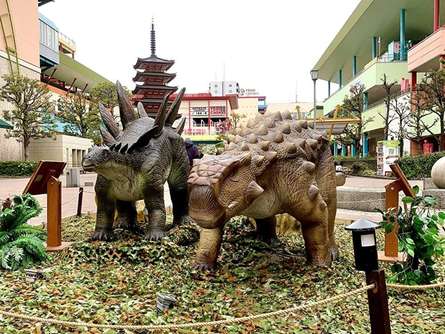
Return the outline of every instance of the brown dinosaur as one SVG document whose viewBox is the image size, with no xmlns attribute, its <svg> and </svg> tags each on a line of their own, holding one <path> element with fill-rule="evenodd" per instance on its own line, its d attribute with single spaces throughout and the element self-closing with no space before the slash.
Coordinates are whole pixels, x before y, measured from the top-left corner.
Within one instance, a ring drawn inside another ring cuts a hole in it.
<svg viewBox="0 0 445 334">
<path fill-rule="evenodd" d="M 327 140 L 322 133 L 309 128 L 307 121 L 295 121 L 289 112 L 278 113 L 259 115 L 248 120 L 247 124 L 235 130 L 235 135 L 229 136 L 229 143 L 222 155 L 195 160 L 188 180 L 189 188 L 189 214 L 202 227 L 195 265 L 203 269 L 210 269 L 215 266 L 221 243 L 224 224 L 231 218 L 238 215 L 244 215 L 256 219 L 258 236 L 267 243 L 276 238 L 274 215 L 283 213 L 287 213 L 301 222 L 307 257 L 310 263 L 327 267 L 338 254 L 334 233 L 334 224 L 336 212 L 336 174 L 333 160 Z"/>
</svg>

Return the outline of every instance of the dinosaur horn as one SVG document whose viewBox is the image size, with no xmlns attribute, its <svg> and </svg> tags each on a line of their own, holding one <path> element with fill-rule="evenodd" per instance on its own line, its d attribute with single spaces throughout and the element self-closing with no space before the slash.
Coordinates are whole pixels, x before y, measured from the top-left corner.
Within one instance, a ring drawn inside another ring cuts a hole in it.
<svg viewBox="0 0 445 334">
<path fill-rule="evenodd" d="M 123 128 L 126 128 L 127 124 L 135 120 L 136 118 L 132 104 L 130 101 L 123 88 L 119 81 L 116 82 L 118 98 L 120 112 L 120 116 Z"/>
<path fill-rule="evenodd" d="M 182 98 L 185 92 L 185 88 L 182 88 L 177 95 L 175 99 L 170 108 L 166 118 L 166 125 L 167 125 L 171 126 L 174 122 L 176 119 L 180 106 Z"/>
<path fill-rule="evenodd" d="M 103 141 L 105 145 L 109 146 L 115 143 L 116 143 L 116 141 L 115 139 L 110 133 L 105 126 L 101 125 L 100 127 L 100 131 Z"/>
<path fill-rule="evenodd" d="M 181 135 L 184 129 L 186 121 L 186 118 L 181 118 L 181 119 L 177 127 L 176 128 L 176 132 L 180 135 Z"/>
<path fill-rule="evenodd" d="M 154 127 L 158 127 L 158 131 L 155 135 L 155 136 L 159 135 L 163 128 L 165 124 L 167 111 L 167 105 L 169 97 L 172 94 L 170 93 L 164 97 L 155 119 L 154 126 Z"/>
<path fill-rule="evenodd" d="M 147 117 L 148 117 L 148 114 L 147 114 L 143 105 L 141 102 L 138 102 L 137 106 L 137 110 L 139 114 L 140 118 Z"/>
<path fill-rule="evenodd" d="M 116 140 L 119 136 L 120 131 L 118 125 L 117 125 L 111 112 L 106 109 L 100 102 L 99 105 L 99 109 L 102 120 L 106 128 L 111 136 Z"/>
</svg>

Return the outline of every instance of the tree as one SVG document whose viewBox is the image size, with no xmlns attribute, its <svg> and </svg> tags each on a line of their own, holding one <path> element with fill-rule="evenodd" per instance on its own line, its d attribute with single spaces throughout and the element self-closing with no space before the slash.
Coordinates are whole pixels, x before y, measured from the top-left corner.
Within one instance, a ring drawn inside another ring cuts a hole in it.
<svg viewBox="0 0 445 334">
<path fill-rule="evenodd" d="M 91 100 L 94 106 L 98 104 L 98 103 L 102 103 L 107 109 L 111 110 L 118 105 L 118 101 L 116 85 L 110 82 L 103 82 L 98 84 L 93 88 L 91 90 L 90 94 Z"/>
<path fill-rule="evenodd" d="M 349 96 L 346 96 L 341 107 L 339 115 L 341 117 L 357 118 L 358 122 L 354 124 L 348 124 L 345 128 L 343 135 L 339 139 L 340 142 L 345 143 L 349 143 L 354 145 L 357 155 L 360 156 L 362 152 L 362 146 L 361 141 L 362 131 L 365 125 L 373 120 L 370 118 L 365 120 L 363 119 L 364 105 L 363 94 L 365 90 L 365 86 L 360 83 L 356 83 L 351 87 L 349 92 Z"/>
<path fill-rule="evenodd" d="M 384 129 L 384 139 L 388 141 L 389 135 L 389 127 L 391 123 L 394 119 L 394 115 L 390 113 L 391 109 L 391 106 L 394 100 L 393 99 L 394 96 L 393 89 L 397 82 L 388 82 L 386 74 L 385 73 L 382 79 L 381 79 L 385 93 L 384 101 L 385 107 L 385 115 L 378 114 L 383 118 L 385 124 Z"/>
<path fill-rule="evenodd" d="M 404 148 L 404 139 L 409 138 L 409 130 L 408 126 L 410 117 L 411 110 L 409 103 L 409 97 L 406 95 L 399 97 L 395 96 L 391 97 L 390 102 L 390 112 L 391 122 L 396 120 L 397 124 L 394 130 L 388 129 L 388 133 L 395 136 L 399 141 L 399 146 L 400 156 L 403 156 Z"/>
<path fill-rule="evenodd" d="M 99 129 L 100 125 L 100 119 L 98 111 L 96 108 L 91 108 L 90 105 L 89 96 L 83 92 L 79 91 L 74 93 L 69 93 L 59 99 L 58 106 L 59 112 L 57 116 L 60 120 L 66 123 L 64 130 L 65 133 L 69 135 L 79 136 L 92 139 L 96 143 L 100 143 L 100 133 Z"/>
<path fill-rule="evenodd" d="M 29 159 L 28 147 L 31 139 L 37 138 L 41 138 L 50 136 L 54 127 L 54 121 L 52 115 L 54 108 L 53 104 L 50 100 L 50 95 L 47 87 L 42 85 L 40 81 L 28 78 L 19 74 L 12 74 L 3 76 L 5 83 L 0 89 L 0 100 L 11 103 L 13 107 L 11 110 L 4 111 L 4 118 L 14 124 L 14 129 L 8 131 L 7 136 L 17 138 L 18 141 L 23 143 L 25 161 Z"/>
<path fill-rule="evenodd" d="M 425 112 L 434 114 L 439 125 L 439 132 L 437 135 L 430 130 L 431 126 L 425 129 L 431 134 L 438 144 L 441 151 L 445 149 L 445 89 L 445 69 L 440 69 L 435 71 L 427 73 L 418 86 L 415 93 L 416 107 Z"/>
</svg>

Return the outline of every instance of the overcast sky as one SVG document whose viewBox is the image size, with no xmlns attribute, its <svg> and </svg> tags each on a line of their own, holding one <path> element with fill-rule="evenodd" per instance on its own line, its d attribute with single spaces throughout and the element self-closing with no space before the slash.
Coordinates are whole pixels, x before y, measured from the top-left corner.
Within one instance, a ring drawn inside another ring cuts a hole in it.
<svg viewBox="0 0 445 334">
<path fill-rule="evenodd" d="M 172 84 L 186 87 L 188 93 L 207 92 L 209 81 L 222 80 L 225 71 L 225 80 L 235 80 L 244 88 L 255 88 L 271 102 L 294 101 L 296 89 L 299 101 L 312 101 L 312 83 L 309 72 L 340 28 L 357 5 L 360 0 L 313 0 L 309 1 L 293 0 L 155 0 L 56 0 L 40 8 L 40 11 L 58 26 L 59 30 L 76 41 L 77 47 L 76 59 L 112 81 L 119 80 L 130 88 L 134 87 L 132 80 L 135 73 L 133 67 L 138 57 L 146 57 L 150 55 L 149 36 L 151 17 L 155 17 L 158 56 L 177 61 L 170 71 L 178 73 Z M 320 83 L 318 91 L 319 100 L 325 97 L 327 92 L 326 83 Z"/>
</svg>

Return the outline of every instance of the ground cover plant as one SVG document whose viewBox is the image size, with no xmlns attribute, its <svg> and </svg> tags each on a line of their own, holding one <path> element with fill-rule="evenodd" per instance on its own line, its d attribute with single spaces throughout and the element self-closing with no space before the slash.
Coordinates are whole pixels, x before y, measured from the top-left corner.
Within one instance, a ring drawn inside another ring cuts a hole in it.
<svg viewBox="0 0 445 334">
<path fill-rule="evenodd" d="M 321 270 L 305 265 L 301 235 L 297 234 L 281 238 L 283 245 L 272 248 L 252 237 L 253 229 L 248 221 L 238 219 L 227 226 L 221 254 L 220 265 L 214 273 L 202 273 L 191 268 L 195 246 L 178 246 L 177 241 L 189 239 L 176 229 L 159 244 L 136 239 L 117 229 L 118 240 L 110 243 L 84 241 L 94 229 L 94 219 L 90 217 L 67 219 L 63 224 L 63 239 L 76 243 L 64 252 L 55 254 L 43 267 L 48 268 L 47 278 L 28 283 L 23 272 L 0 271 L 0 308 L 38 316 L 49 316 L 68 320 L 110 323 L 146 324 L 180 323 L 224 319 L 272 311 L 326 298 L 355 289 L 364 283 L 364 275 L 354 270 L 351 234 L 345 231 L 342 223 L 336 226 L 337 238 L 342 257 L 329 268 Z M 369 333 L 366 292 L 335 304 L 327 305 L 317 309 L 300 311 L 296 314 L 221 327 L 182 330 L 178 333 Z M 414 292 L 388 291 L 393 333 L 445 333 L 445 289 Z M 34 329 L 28 322 L 0 317 L 0 333 L 27 333 Z M 163 313 L 156 312 L 156 292 L 169 292 L 177 298 L 177 306 Z M 73 329 L 44 325 L 45 333 L 133 333 L 128 331 Z M 445 280 L 445 262 L 442 257 L 438 262 L 438 281 Z M 383 231 L 379 231 L 379 240 L 381 247 Z M 186 234 L 194 229 L 188 228 Z"/>
<path fill-rule="evenodd" d="M 19 195 L 14 197 L 11 203 L 7 204 L 0 212 L 0 268 L 11 270 L 15 270 L 21 268 L 25 268 L 33 264 L 47 259 L 47 256 L 44 244 L 46 238 L 44 230 L 27 224 L 28 220 L 39 215 L 42 210 L 38 202 L 33 196 L 27 194 L 25 195 Z"/>
</svg>

